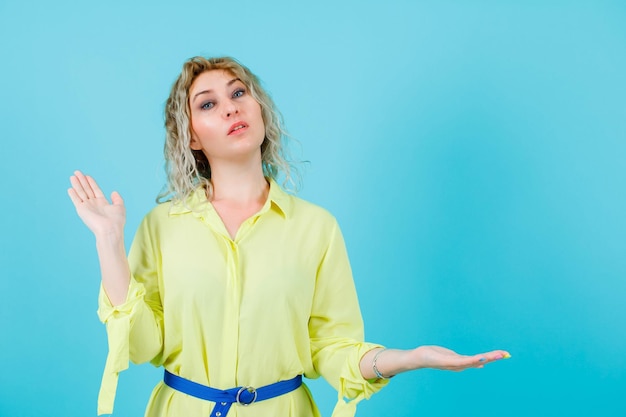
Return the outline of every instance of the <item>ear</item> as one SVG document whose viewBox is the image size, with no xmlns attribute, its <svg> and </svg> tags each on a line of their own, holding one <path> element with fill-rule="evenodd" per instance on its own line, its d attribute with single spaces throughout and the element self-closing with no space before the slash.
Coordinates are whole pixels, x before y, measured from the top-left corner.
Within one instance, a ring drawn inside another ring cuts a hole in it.
<svg viewBox="0 0 626 417">
<path fill-rule="evenodd" d="M 190 144 L 190 148 L 197 151 L 200 150 L 202 150 L 202 146 L 201 144 L 194 134 L 192 134 L 191 137 Z"/>
</svg>

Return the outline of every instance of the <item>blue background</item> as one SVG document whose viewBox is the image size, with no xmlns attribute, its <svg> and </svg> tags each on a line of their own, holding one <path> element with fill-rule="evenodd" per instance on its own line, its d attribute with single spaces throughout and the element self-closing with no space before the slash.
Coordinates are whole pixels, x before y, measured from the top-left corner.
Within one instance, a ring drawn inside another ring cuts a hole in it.
<svg viewBox="0 0 626 417">
<path fill-rule="evenodd" d="M 359 406 L 359 415 L 514 416 L 626 416 L 626 334 L 625 329 L 626 237 L 626 4 L 618 1 L 408 1 L 224 2 L 57 2 L 0 0 L 1 179 L 2 183 L 0 273 L 0 416 L 95 416 L 97 392 L 106 354 L 106 336 L 95 314 L 99 275 L 93 237 L 78 219 L 65 191 L 74 168 L 94 175 L 107 193 L 117 188 L 127 201 L 127 242 L 162 185 L 162 106 L 184 60 L 195 55 L 233 55 L 257 72 L 283 112 L 290 132 L 301 142 L 301 157 L 307 160 L 301 196 L 327 208 L 338 217 L 348 245 L 369 340 L 400 348 L 439 343 L 466 354 L 504 347 L 514 358 L 463 374 L 424 370 L 398 376 L 381 393 Z M 140 416 L 161 371 L 145 365 L 132 367 L 121 376 L 115 416 Z M 336 395 L 324 382 L 311 383 L 323 414 L 329 417 Z"/>
</svg>

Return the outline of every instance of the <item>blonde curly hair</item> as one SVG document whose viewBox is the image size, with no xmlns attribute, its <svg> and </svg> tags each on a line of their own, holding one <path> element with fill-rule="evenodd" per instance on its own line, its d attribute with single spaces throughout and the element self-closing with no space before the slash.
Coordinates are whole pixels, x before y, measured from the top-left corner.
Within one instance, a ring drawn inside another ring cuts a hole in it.
<svg viewBox="0 0 626 417">
<path fill-rule="evenodd" d="M 283 185 L 289 183 L 295 186 L 292 173 L 297 175 L 297 171 L 287 156 L 286 141 L 288 137 L 284 128 L 282 116 L 269 95 L 262 87 L 259 79 L 246 67 L 233 58 L 229 57 L 206 58 L 197 55 L 184 63 L 181 73 L 174 83 L 165 106 L 165 117 L 166 139 L 164 149 L 167 183 L 157 198 L 157 202 L 172 200 L 183 201 L 199 186 L 205 187 L 208 197 L 212 196 L 211 168 L 204 152 L 190 149 L 191 133 L 189 91 L 192 84 L 200 74 L 213 70 L 225 70 L 241 80 L 252 96 L 260 105 L 265 128 L 265 137 L 261 147 L 263 173 L 266 177 L 276 179 L 280 174 L 284 175 Z"/>
</svg>

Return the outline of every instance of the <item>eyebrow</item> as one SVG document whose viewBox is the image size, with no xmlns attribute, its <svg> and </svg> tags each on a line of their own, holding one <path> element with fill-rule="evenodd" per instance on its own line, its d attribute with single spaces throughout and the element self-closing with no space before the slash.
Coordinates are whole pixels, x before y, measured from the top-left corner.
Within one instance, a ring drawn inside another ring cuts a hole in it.
<svg viewBox="0 0 626 417">
<path fill-rule="evenodd" d="M 213 92 L 213 90 L 209 89 L 201 91 L 194 95 L 192 102 L 194 102 L 198 96 L 204 94 Z M 242 81 L 238 78 L 233 78 L 233 79 L 229 81 L 226 85 L 228 87 L 238 81 Z"/>
</svg>

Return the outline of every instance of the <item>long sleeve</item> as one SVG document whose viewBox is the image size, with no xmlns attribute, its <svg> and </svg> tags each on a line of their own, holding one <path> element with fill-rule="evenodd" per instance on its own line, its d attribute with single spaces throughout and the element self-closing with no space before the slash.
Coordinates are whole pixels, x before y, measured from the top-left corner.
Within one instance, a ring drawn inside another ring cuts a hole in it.
<svg viewBox="0 0 626 417">
<path fill-rule="evenodd" d="M 106 362 L 98 400 L 98 415 L 112 413 L 119 372 L 127 369 L 129 360 L 138 363 L 149 361 L 156 363 L 160 362 L 163 340 L 163 312 L 159 290 L 159 270 L 160 258 L 146 217 L 142 223 L 135 237 L 129 253 L 129 262 L 132 273 L 126 302 L 117 306 L 112 306 L 102 286 L 100 290 L 98 316 L 106 326 L 109 350 Z"/>
<path fill-rule="evenodd" d="M 335 222 L 329 245 L 320 264 L 317 275 L 316 286 L 309 326 L 313 364 L 317 372 L 323 376 L 338 392 L 338 402 L 332 417 L 349 417 L 354 415 L 357 402 L 366 399 L 386 385 L 387 380 L 368 381 L 362 377 L 359 366 L 362 356 L 379 345 L 364 342 L 363 324 L 355 288 L 343 238 Z"/>
</svg>

